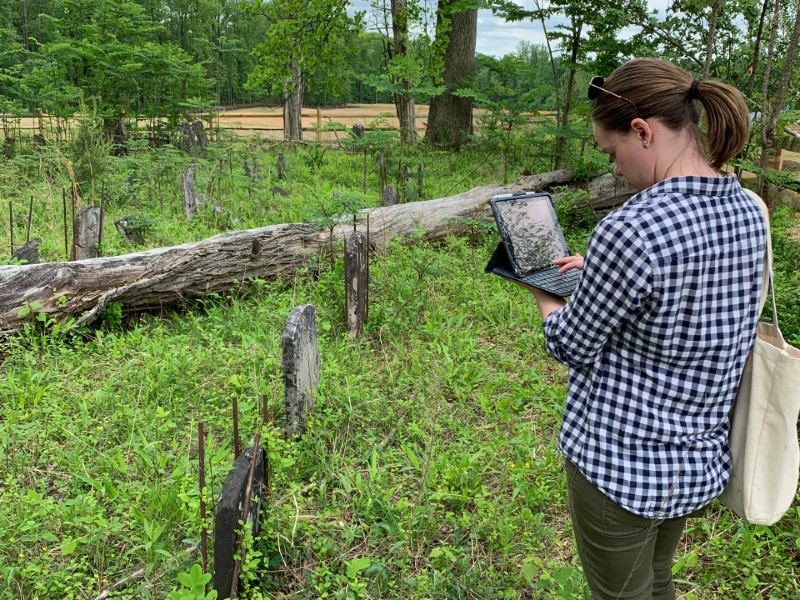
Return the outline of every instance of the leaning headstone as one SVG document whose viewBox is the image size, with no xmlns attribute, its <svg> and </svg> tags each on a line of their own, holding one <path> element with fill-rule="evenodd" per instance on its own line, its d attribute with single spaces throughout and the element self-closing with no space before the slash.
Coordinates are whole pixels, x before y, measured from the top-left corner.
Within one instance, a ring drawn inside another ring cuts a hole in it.
<svg viewBox="0 0 800 600">
<path fill-rule="evenodd" d="M 367 320 L 368 306 L 368 249 L 366 237 L 359 232 L 353 232 L 348 239 L 345 251 L 345 300 L 346 328 L 351 339 L 355 339 L 360 335 Z"/>
<path fill-rule="evenodd" d="M 215 508 L 213 585 L 220 599 L 229 598 L 232 587 L 235 564 L 235 556 L 239 551 L 239 544 L 241 529 L 239 522 L 242 518 L 242 514 L 247 492 L 247 482 L 251 459 L 252 448 L 248 448 L 236 459 L 234 465 L 225 482 Z M 251 498 L 247 517 L 245 521 L 245 530 L 250 532 L 254 538 L 258 534 L 260 501 L 265 497 L 264 481 L 265 457 L 264 449 L 258 448 L 250 493 Z"/>
<path fill-rule="evenodd" d="M 183 208 L 183 214 L 189 222 L 193 221 L 196 211 L 197 201 L 195 191 L 195 182 L 193 169 L 189 168 L 182 172 L 181 177 L 182 200 Z"/>
<path fill-rule="evenodd" d="M 382 204 L 384 207 L 393 206 L 397 204 L 397 195 L 394 189 L 391 185 L 388 185 L 383 188 L 382 197 Z"/>
<path fill-rule="evenodd" d="M 194 134 L 191 126 L 187 121 L 182 121 L 179 125 L 179 130 L 181 142 L 181 146 L 185 151 L 193 156 L 197 156 L 197 152 L 196 147 Z"/>
<path fill-rule="evenodd" d="M 380 189 L 382 190 L 386 187 L 388 179 L 386 166 L 385 165 L 384 158 L 382 153 L 378 153 L 377 163 L 378 165 L 378 174 L 380 182 Z"/>
<path fill-rule="evenodd" d="M 42 242 L 42 238 L 34 238 L 15 251 L 12 255 L 12 259 L 23 261 L 27 264 L 37 264 L 40 262 L 39 247 Z"/>
<path fill-rule="evenodd" d="M 150 227 L 150 222 L 134 215 L 130 215 L 122 218 L 115 222 L 115 226 L 125 242 L 131 244 L 143 244 L 145 240 L 145 235 Z"/>
<path fill-rule="evenodd" d="M 314 395 L 319 383 L 319 357 L 317 341 L 316 314 L 315 307 L 309 304 L 295 307 L 288 318 L 282 337 L 283 373 L 285 392 L 286 426 L 287 437 L 294 437 L 304 434 L 306 427 L 306 415 L 314 409 Z"/>
<path fill-rule="evenodd" d="M 406 164 L 403 170 L 402 183 L 403 188 L 402 193 L 403 203 L 411 201 L 413 198 L 413 192 L 414 188 L 413 184 L 411 180 L 411 171 L 410 166 Z"/>
<path fill-rule="evenodd" d="M 74 223 L 74 233 L 75 259 L 80 260 L 99 257 L 99 252 L 98 244 L 100 237 L 100 227 L 102 216 L 102 209 L 98 206 L 86 206 L 79 211 L 75 216 Z"/>
<path fill-rule="evenodd" d="M 289 192 L 278 186 L 271 186 L 270 188 L 270 192 L 274 195 L 285 197 L 289 197 L 290 196 Z"/>
<path fill-rule="evenodd" d="M 285 157 L 283 152 L 279 152 L 277 158 L 277 162 L 278 178 L 282 179 L 286 179 L 286 172 Z"/>
<path fill-rule="evenodd" d="M 204 153 L 207 149 L 209 144 L 207 133 L 201 120 L 194 120 L 191 124 L 191 128 L 194 135 L 194 138 L 197 144 Z"/>
<path fill-rule="evenodd" d="M 245 174 L 248 178 L 252 179 L 256 179 L 258 171 L 254 161 L 252 167 L 245 157 L 243 165 Z"/>
</svg>

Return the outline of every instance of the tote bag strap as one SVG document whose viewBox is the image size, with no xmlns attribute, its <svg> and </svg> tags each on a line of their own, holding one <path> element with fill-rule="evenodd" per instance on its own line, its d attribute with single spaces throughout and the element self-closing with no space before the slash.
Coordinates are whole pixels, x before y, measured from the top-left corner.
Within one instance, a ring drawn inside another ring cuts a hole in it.
<svg viewBox="0 0 800 600">
<path fill-rule="evenodd" d="M 769 212 L 767 207 L 763 200 L 754 192 L 746 188 L 743 188 L 759 207 L 765 219 L 767 227 L 767 231 L 765 261 L 762 283 L 759 314 L 762 312 L 767 300 L 768 295 L 771 295 L 772 300 L 773 316 L 773 323 L 778 327 L 778 318 L 777 309 L 774 292 L 770 294 L 772 292 L 773 270 L 773 261 Z"/>
</svg>

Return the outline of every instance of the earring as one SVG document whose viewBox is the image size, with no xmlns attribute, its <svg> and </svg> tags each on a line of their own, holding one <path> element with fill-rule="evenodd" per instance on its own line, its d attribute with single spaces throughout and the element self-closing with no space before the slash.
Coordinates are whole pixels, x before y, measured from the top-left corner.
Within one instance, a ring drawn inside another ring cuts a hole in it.
<svg viewBox="0 0 800 600">
<path fill-rule="evenodd" d="M 644 149 L 648 149 L 649 147 L 649 142 L 646 140 L 645 139 L 642 143 L 642 145 Z"/>
</svg>

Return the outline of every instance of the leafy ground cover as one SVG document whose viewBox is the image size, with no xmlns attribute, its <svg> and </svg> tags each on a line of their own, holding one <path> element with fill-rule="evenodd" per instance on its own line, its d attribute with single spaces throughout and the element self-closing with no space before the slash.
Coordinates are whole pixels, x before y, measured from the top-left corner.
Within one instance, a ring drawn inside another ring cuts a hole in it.
<svg viewBox="0 0 800 600">
<path fill-rule="evenodd" d="M 342 261 L 322 262 L 286 281 L 255 281 L 184 307 L 167 317 L 143 316 L 122 328 L 112 313 L 99 329 L 63 336 L 52 326 L 31 326 L 5 346 L 0 396 L 0 596 L 11 598 L 91 598 L 143 567 L 145 574 L 109 598 L 203 597 L 191 584 L 199 580 L 200 497 L 197 472 L 197 423 L 202 420 L 208 430 L 206 499 L 212 504 L 232 463 L 231 397 L 239 398 L 244 438 L 256 432 L 264 400 L 271 420 L 261 429 L 270 455 L 271 483 L 264 527 L 246 555 L 242 598 L 587 598 L 587 590 L 575 556 L 565 504 L 565 479 L 554 446 L 566 389 L 566 370 L 545 355 L 539 317 L 527 293 L 481 271 L 497 239 L 492 232 L 431 244 L 394 245 L 371 261 L 370 319 L 363 338 L 350 342 L 343 329 Z M 681 598 L 794 598 L 800 594 L 800 512 L 797 505 L 774 527 L 750 526 L 715 503 L 704 517 L 690 521 L 675 568 Z M 290 155 L 292 197 L 264 200 L 263 188 L 255 189 L 249 206 L 243 181 L 232 182 L 228 212 L 249 225 L 298 220 L 318 201 L 334 203 L 333 190 L 360 189 L 362 156 L 326 152 L 317 167 L 311 150 Z M 283 440 L 280 335 L 292 306 L 314 303 L 320 332 L 321 386 L 307 434 L 296 443 Z M 773 220 L 779 307 L 786 337 L 799 339 L 798 213 L 781 206 Z M 477 158 L 428 157 L 431 172 L 447 173 L 431 185 L 429 196 L 441 195 L 466 175 L 462 189 L 493 180 L 492 165 Z M 216 228 L 210 210 L 190 227 L 156 217 L 151 243 L 205 235 Z M 136 208 L 146 214 L 159 208 L 159 195 L 144 182 Z M 582 218 L 569 233 L 571 247 L 580 252 L 588 236 Z M 230 160 L 256 156 L 266 174 L 275 157 L 250 148 Z M 121 212 L 134 206 L 119 199 L 116 205 Z M 215 157 L 200 172 L 212 173 Z"/>
</svg>

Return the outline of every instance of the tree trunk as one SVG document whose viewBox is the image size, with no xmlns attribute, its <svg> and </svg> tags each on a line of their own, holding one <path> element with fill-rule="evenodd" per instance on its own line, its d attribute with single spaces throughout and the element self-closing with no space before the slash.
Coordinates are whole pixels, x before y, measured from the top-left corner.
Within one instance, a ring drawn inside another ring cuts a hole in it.
<svg viewBox="0 0 800 600">
<path fill-rule="evenodd" d="M 553 85 L 555 93 L 556 119 L 557 124 L 561 122 L 561 106 L 559 86 L 556 62 L 548 34 L 546 24 L 545 13 L 539 4 L 538 0 L 534 0 L 534 5 L 540 21 L 544 35 L 553 79 Z"/>
<path fill-rule="evenodd" d="M 703 69 L 702 79 L 704 80 L 708 79 L 710 67 L 712 61 L 715 42 L 715 34 L 720 8 L 721 0 L 714 0 L 712 5 L 711 16 L 709 22 L 709 28 L 707 40 L 706 54 Z"/>
<path fill-rule="evenodd" d="M 762 143 L 762 152 L 759 165 L 762 169 L 766 168 L 770 154 L 775 144 L 775 130 L 790 80 L 800 38 L 800 3 L 797 3 L 794 25 L 784 60 L 784 66 L 780 83 L 775 94 L 768 119 L 766 114 L 762 115 L 763 124 Z M 767 189 L 767 183 L 763 177 L 759 177 L 758 192 L 762 196 L 771 214 L 774 209 L 775 200 L 765 193 Z M 778 8 L 776 0 L 776 13 Z"/>
<path fill-rule="evenodd" d="M 576 71 L 574 67 L 570 67 L 568 74 L 567 85 L 563 100 L 563 107 L 560 112 L 561 114 L 560 128 L 565 131 L 569 124 L 569 120 L 571 109 L 571 103 Z M 573 19 L 572 30 L 573 35 L 570 62 L 571 66 L 577 64 L 577 59 L 580 46 L 582 28 L 583 22 L 578 20 L 577 24 Z M 555 157 L 554 164 L 554 170 L 560 169 L 561 164 L 567 145 L 567 137 L 561 134 L 557 139 L 554 153 Z"/>
<path fill-rule="evenodd" d="M 760 56 L 760 46 L 762 38 L 764 21 L 768 8 L 770 0 L 764 0 L 761 11 L 754 46 L 753 56 L 747 88 L 747 98 L 752 98 L 756 71 Z"/>
<path fill-rule="evenodd" d="M 412 82 L 407 74 L 401 81 L 394 83 L 400 83 L 403 91 L 394 95 L 395 104 L 399 121 L 401 142 L 405 144 L 413 144 L 416 140 L 416 121 L 414 100 L 411 92 Z M 393 57 L 405 57 L 409 55 L 408 38 L 408 13 L 406 0 L 391 0 L 391 8 L 393 39 Z"/>
<path fill-rule="evenodd" d="M 768 160 L 770 139 L 767 131 L 767 127 L 769 99 L 769 85 L 776 41 L 780 22 L 780 0 L 774 0 L 772 22 L 769 40 L 768 41 L 764 75 L 763 78 L 761 100 L 761 126 L 760 143 L 762 151 L 759 161 L 759 168 L 766 169 Z M 766 198 L 767 188 L 767 182 L 763 177 L 759 177 L 757 182 L 756 191 L 764 200 L 769 209 L 768 199 Z"/>
<path fill-rule="evenodd" d="M 477 30 L 477 9 L 452 13 L 453 0 L 439 0 L 439 8 L 437 16 L 437 39 L 446 35 L 448 40 L 444 56 L 444 83 L 447 88 L 444 93 L 433 98 L 430 106 L 426 130 L 425 139 L 433 145 L 442 148 L 451 148 L 458 151 L 472 133 L 472 99 L 455 96 L 452 92 L 461 87 L 468 85 L 474 73 Z"/>
<path fill-rule="evenodd" d="M 35 318 L 35 314 L 20 315 L 21 309 L 36 305 L 35 311 L 62 320 L 71 315 L 78 315 L 78 325 L 92 322 L 109 302 L 120 302 L 125 311 L 159 309 L 188 299 L 226 290 L 249 278 L 273 278 L 292 275 L 298 268 L 319 265 L 319 256 L 329 252 L 331 239 L 328 228 L 316 228 L 309 224 L 298 223 L 225 233 L 199 242 L 126 255 L 63 263 L 16 266 L 0 266 L 0 333 L 10 333 Z M 571 171 L 564 170 L 523 178 L 517 184 L 484 186 L 452 197 L 365 210 L 370 219 L 361 218 L 356 228 L 365 235 L 369 226 L 369 245 L 381 251 L 393 239 L 410 236 L 415 240 L 417 230 L 423 230 L 427 240 L 438 240 L 448 235 L 466 232 L 469 226 L 458 223 L 459 219 L 489 218 L 488 201 L 493 195 L 526 190 L 538 191 L 550 186 L 569 182 L 572 177 Z M 342 240 L 353 231 L 352 221 L 348 218 L 333 230 L 333 239 Z"/>
<path fill-rule="evenodd" d="M 302 141 L 302 109 L 304 93 L 305 79 L 304 75 L 295 62 L 292 66 L 293 78 L 287 83 L 286 94 L 283 117 L 284 123 L 284 140 L 291 142 Z"/>
</svg>

